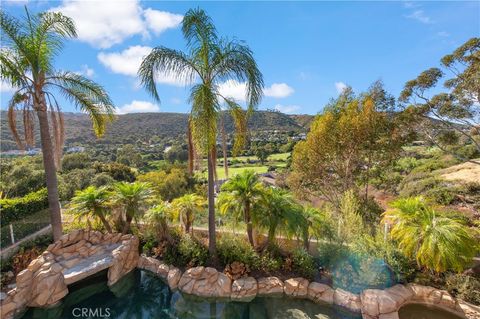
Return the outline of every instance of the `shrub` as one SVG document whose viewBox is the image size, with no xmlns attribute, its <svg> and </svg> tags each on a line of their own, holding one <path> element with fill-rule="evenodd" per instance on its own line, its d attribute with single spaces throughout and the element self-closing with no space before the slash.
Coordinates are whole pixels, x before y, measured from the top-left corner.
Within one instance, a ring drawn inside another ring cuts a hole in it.
<svg viewBox="0 0 480 319">
<path fill-rule="evenodd" d="M 259 265 L 259 257 L 251 246 L 246 240 L 240 239 L 231 235 L 222 235 L 219 239 L 217 243 L 217 249 L 219 258 L 223 265 L 229 264 L 235 261 L 243 263 L 247 265 L 252 269 L 256 269 Z"/>
<path fill-rule="evenodd" d="M 135 172 L 129 167 L 123 164 L 117 163 L 104 163 L 97 162 L 93 166 L 97 173 L 105 172 L 117 181 L 122 181 L 131 182 L 135 181 L 136 177 L 135 176 Z"/>
<path fill-rule="evenodd" d="M 173 264 L 179 266 L 201 266 L 206 264 L 208 257 L 208 249 L 195 239 L 188 234 L 186 234 L 176 239 L 174 243 L 168 245 L 164 254 L 164 259 L 167 264 Z"/>
<path fill-rule="evenodd" d="M 446 282 L 446 287 L 449 292 L 454 296 L 477 305 L 480 305 L 480 279 L 472 276 L 461 274 L 452 274 L 447 277 Z"/>
<path fill-rule="evenodd" d="M 109 174 L 105 173 L 98 173 L 100 174 L 96 174 L 92 180 L 92 185 L 96 186 L 97 187 L 105 186 L 113 184 L 115 181 Z"/>
<path fill-rule="evenodd" d="M 47 188 L 43 188 L 38 191 L 30 193 L 23 197 L 18 198 L 6 199 L 1 199 L 0 202 L 1 211 L 0 214 L 0 223 L 4 225 L 23 218 L 44 209 L 48 207 Z"/>
<path fill-rule="evenodd" d="M 258 268 L 268 273 L 271 272 L 278 271 L 281 267 L 283 263 L 283 261 L 280 257 L 276 256 L 269 252 L 267 252 L 260 256 Z"/>
<path fill-rule="evenodd" d="M 316 266 L 313 258 L 305 249 L 301 248 L 293 251 L 291 256 L 292 260 L 292 270 L 302 276 L 308 279 L 313 280 L 316 270 Z"/>
</svg>

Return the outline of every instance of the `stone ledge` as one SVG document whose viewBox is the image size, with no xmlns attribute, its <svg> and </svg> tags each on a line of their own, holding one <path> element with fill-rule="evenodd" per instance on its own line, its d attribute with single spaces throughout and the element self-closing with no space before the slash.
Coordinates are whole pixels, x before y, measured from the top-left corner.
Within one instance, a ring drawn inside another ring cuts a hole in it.
<svg viewBox="0 0 480 319">
<path fill-rule="evenodd" d="M 213 297 L 218 296 L 237 301 L 249 301 L 258 296 L 265 296 L 274 297 L 283 295 L 298 298 L 305 298 L 317 303 L 334 304 L 353 312 L 362 313 L 363 319 L 398 319 L 398 310 L 404 305 L 410 303 L 424 303 L 442 308 L 469 319 L 480 319 L 480 308 L 450 296 L 447 292 L 430 287 L 413 284 L 403 285 L 399 284 L 383 290 L 377 289 L 366 289 L 360 295 L 349 292 L 339 288 L 335 289 L 322 283 L 310 282 L 304 278 L 290 278 L 284 282 L 276 277 L 264 277 L 256 279 L 252 277 L 243 277 L 230 283 L 230 291 L 225 285 L 224 294 L 218 294 L 218 285 L 224 285 L 229 282 L 222 279 L 222 283 L 214 283 L 220 273 L 212 268 L 198 267 L 190 268 L 183 275 L 178 268 L 163 263 L 159 260 L 149 257 L 141 256 L 138 261 L 138 268 L 150 271 L 164 278 L 162 269 L 170 269 L 167 276 L 167 283 L 172 290 L 179 288 L 182 292 L 203 297 Z M 211 288 L 204 283 L 211 282 Z"/>
<path fill-rule="evenodd" d="M 63 236 L 59 240 L 52 244 L 37 258 L 32 261 L 26 269 L 17 274 L 16 281 L 16 288 L 8 292 L 6 297 L 0 303 L 2 318 L 11 318 L 28 306 L 33 307 L 48 307 L 55 304 L 68 294 L 68 285 L 74 283 L 98 272 L 108 268 L 108 284 L 112 285 L 138 265 L 138 238 L 132 235 L 112 234 L 92 231 L 77 230 Z"/>
</svg>

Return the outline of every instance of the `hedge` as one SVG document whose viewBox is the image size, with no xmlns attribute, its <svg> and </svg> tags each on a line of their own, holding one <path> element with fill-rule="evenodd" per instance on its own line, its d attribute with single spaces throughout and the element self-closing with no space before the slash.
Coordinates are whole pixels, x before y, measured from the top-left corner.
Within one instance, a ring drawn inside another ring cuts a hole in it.
<svg viewBox="0 0 480 319">
<path fill-rule="evenodd" d="M 23 197 L 7 199 L 0 199 L 0 206 L 1 207 L 0 214 L 0 223 L 4 226 L 10 223 L 18 220 L 35 213 L 48 207 L 48 202 L 47 191 L 46 187 L 39 190 L 28 194 Z"/>
</svg>

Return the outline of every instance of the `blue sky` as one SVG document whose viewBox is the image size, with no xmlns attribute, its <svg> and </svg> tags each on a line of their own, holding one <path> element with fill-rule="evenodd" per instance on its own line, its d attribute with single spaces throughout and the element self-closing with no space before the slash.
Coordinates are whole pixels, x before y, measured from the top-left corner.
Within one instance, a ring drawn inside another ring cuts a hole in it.
<svg viewBox="0 0 480 319">
<path fill-rule="evenodd" d="M 348 83 L 357 93 L 366 89 L 374 80 L 381 79 L 391 93 L 397 97 L 405 82 L 415 77 L 422 71 L 438 64 L 441 57 L 449 53 L 471 37 L 480 36 L 480 2 L 251 2 L 192 2 L 128 1 L 31 1 L 2 2 L 2 9 L 13 15 L 22 15 L 24 4 L 33 12 L 53 9 L 61 11 L 75 19 L 80 38 L 68 42 L 56 63 L 57 68 L 82 73 L 105 86 L 119 110 L 124 113 L 144 111 L 187 112 L 189 108 L 187 98 L 189 90 L 172 79 L 164 77 L 158 87 L 161 99 L 161 104 L 154 101 L 138 84 L 135 74 L 139 62 L 154 46 L 161 45 L 177 49 L 184 49 L 184 42 L 179 26 L 183 14 L 191 7 L 202 7 L 211 16 L 220 34 L 246 41 L 253 51 L 265 80 L 265 96 L 259 109 L 278 109 L 285 112 L 315 114 Z M 242 101 L 243 93 L 242 83 L 224 83 L 221 87 L 224 93 Z M 12 89 L 2 84 L 1 107 L 5 108 Z M 61 104 L 65 111 L 75 111 L 74 107 L 66 102 Z"/>
</svg>

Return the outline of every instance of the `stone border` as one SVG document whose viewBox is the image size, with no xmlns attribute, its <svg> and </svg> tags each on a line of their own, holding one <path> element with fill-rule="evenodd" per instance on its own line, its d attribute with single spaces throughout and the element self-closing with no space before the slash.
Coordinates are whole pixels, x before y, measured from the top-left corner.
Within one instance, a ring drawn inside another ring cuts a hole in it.
<svg viewBox="0 0 480 319">
<path fill-rule="evenodd" d="M 95 231 L 77 230 L 63 236 L 56 242 L 52 244 L 37 258 L 30 263 L 27 268 L 16 275 L 16 287 L 7 292 L 6 297 L 0 301 L 0 309 L 1 317 L 9 319 L 20 313 L 27 307 L 52 307 L 68 294 L 68 285 L 81 280 L 100 271 L 108 269 L 108 285 L 111 286 L 127 273 L 136 268 L 139 256 L 138 250 L 139 239 L 132 235 L 125 235 L 118 233 L 113 234 L 109 233 L 105 234 Z"/>
<path fill-rule="evenodd" d="M 284 295 L 294 298 L 308 299 L 317 303 L 324 303 L 341 307 L 355 313 L 361 313 L 364 319 L 399 319 L 398 311 L 401 307 L 407 304 L 417 303 L 429 305 L 443 309 L 464 318 L 473 319 L 480 319 L 480 307 L 472 305 L 462 300 L 452 297 L 447 291 L 425 286 L 414 284 L 403 285 L 399 284 L 384 290 L 376 289 L 368 289 L 359 294 L 355 294 L 339 288 L 335 289 L 325 284 L 314 282 L 310 282 L 304 278 L 291 278 L 283 281 L 276 277 L 265 277 L 256 279 L 252 277 L 245 277 L 232 281 L 229 277 L 213 268 L 200 266 L 188 269 L 183 273 L 176 267 L 168 265 L 157 259 L 141 255 L 136 268 L 149 271 L 164 279 L 172 290 L 179 290 L 184 293 L 202 297 L 208 297 L 247 302 L 258 296 L 265 296 L 276 297 Z"/>
</svg>

